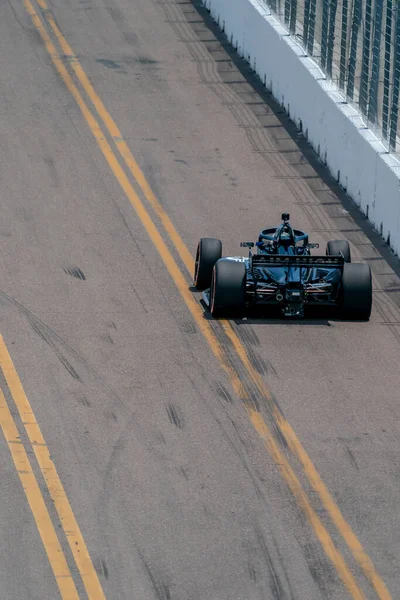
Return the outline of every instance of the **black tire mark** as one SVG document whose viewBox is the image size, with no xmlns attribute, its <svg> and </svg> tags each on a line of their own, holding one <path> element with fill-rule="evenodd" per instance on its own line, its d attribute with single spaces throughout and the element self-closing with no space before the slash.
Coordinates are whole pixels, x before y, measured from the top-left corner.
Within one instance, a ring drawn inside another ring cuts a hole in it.
<svg viewBox="0 0 400 600">
<path fill-rule="evenodd" d="M 60 182 L 57 170 L 55 163 L 54 158 L 50 156 L 44 158 L 44 161 L 47 167 L 48 167 L 50 178 L 54 187 L 60 187 Z"/>
<path fill-rule="evenodd" d="M 81 269 L 75 266 L 71 266 L 73 267 L 64 267 L 64 272 L 69 275 L 80 280 L 85 281 L 86 277 Z"/>
<path fill-rule="evenodd" d="M 106 7 L 109 13 L 117 27 L 120 31 L 126 42 L 133 47 L 137 47 L 139 44 L 138 35 L 132 31 L 126 30 L 126 20 L 123 14 L 120 9 L 115 6 L 110 7 Z"/>
<path fill-rule="evenodd" d="M 180 474 L 184 477 L 184 479 L 188 481 L 189 480 L 189 476 L 185 468 L 181 465 L 178 470 Z"/>
<path fill-rule="evenodd" d="M 240 336 L 244 343 L 251 346 L 260 347 L 261 345 L 260 341 L 257 335 L 252 327 L 248 325 L 245 326 L 247 327 L 240 328 L 236 327 L 237 331 L 236 331 Z"/>
<path fill-rule="evenodd" d="M 116 422 L 118 421 L 118 418 L 116 414 L 112 411 L 106 411 L 105 410 L 104 415 L 107 420 L 112 420 Z"/>
<path fill-rule="evenodd" d="M 193 335 L 197 333 L 197 327 L 194 321 L 185 321 L 187 322 L 183 322 L 183 324 L 181 326 L 183 330 L 186 334 Z"/>
<path fill-rule="evenodd" d="M 336 585 L 336 576 L 333 571 L 333 567 L 328 560 L 323 559 L 318 554 L 312 544 L 307 544 L 303 546 L 303 552 L 312 577 L 322 592 L 324 598 L 329 598 L 331 595 L 329 589 L 330 586 Z"/>
<path fill-rule="evenodd" d="M 234 404 L 234 400 L 232 396 L 224 385 L 217 381 L 215 384 L 217 395 L 221 398 L 226 402 L 230 404 Z"/>
<path fill-rule="evenodd" d="M 358 471 L 359 471 L 359 466 L 355 458 L 354 454 L 351 450 L 347 445 L 344 445 L 345 450 L 348 456 L 353 467 Z"/>
<path fill-rule="evenodd" d="M 99 575 L 104 577 L 107 581 L 109 577 L 109 573 L 107 565 L 105 560 L 103 559 L 95 559 L 94 564 L 96 571 Z"/>
<path fill-rule="evenodd" d="M 264 500 L 264 494 L 258 477 L 254 473 L 252 469 L 247 462 L 245 457 L 237 445 L 233 440 L 225 428 L 204 396 L 201 390 L 196 385 L 192 378 L 187 374 L 188 379 L 195 390 L 202 400 L 204 405 L 217 424 L 225 439 L 236 455 L 247 473 L 258 497 Z M 221 402 L 225 414 L 232 426 L 243 448 L 247 451 L 245 441 L 241 436 L 234 421 L 230 417 L 226 410 L 226 402 L 225 397 Z M 202 375 L 204 380 L 208 385 L 209 383 L 207 375 L 203 370 Z"/>
<path fill-rule="evenodd" d="M 253 410 L 261 413 L 261 407 L 263 407 L 269 418 L 270 427 L 274 430 L 277 440 L 283 449 L 288 449 L 288 444 L 276 421 L 275 412 L 277 411 L 283 415 L 283 412 L 275 397 L 270 394 L 268 397 L 251 378 L 245 366 L 237 354 L 230 341 L 226 337 L 224 332 L 219 326 L 218 322 L 213 323 L 213 331 L 218 340 L 221 347 L 224 348 L 226 359 L 231 368 L 237 375 L 242 384 L 246 397 L 242 399 L 243 403 Z"/>
<path fill-rule="evenodd" d="M 108 568 L 104 559 L 101 561 L 103 573 L 106 580 L 109 578 L 109 573 Z"/>
<path fill-rule="evenodd" d="M 154 573 L 154 569 L 150 568 L 148 563 L 140 552 L 138 551 L 141 561 L 156 595 L 157 600 L 171 600 L 170 586 L 165 583 L 158 578 Z"/>
<path fill-rule="evenodd" d="M 167 412 L 170 422 L 173 424 L 178 428 L 181 429 L 184 427 L 184 420 L 180 408 L 176 406 L 171 403 L 170 403 L 166 405 L 166 408 Z"/>
<path fill-rule="evenodd" d="M 88 408 L 92 407 L 91 406 L 91 402 L 87 399 L 88 398 L 85 395 L 79 396 L 77 399 L 79 403 Z"/>
<path fill-rule="evenodd" d="M 68 360 L 60 350 L 51 335 L 49 337 L 49 332 L 42 325 L 39 321 L 30 314 L 26 316 L 32 328 L 41 338 L 41 339 L 47 343 L 56 355 L 62 364 L 65 368 L 76 381 L 83 383 L 83 380 Z"/>
<path fill-rule="evenodd" d="M 254 566 L 251 562 L 249 562 L 247 567 L 249 575 L 251 581 L 255 583 L 257 582 L 257 575 L 256 570 Z"/>
<path fill-rule="evenodd" d="M 95 376 L 118 402 L 122 407 L 124 403 L 120 397 L 110 385 L 105 380 L 99 372 L 76 350 L 66 342 L 63 338 L 47 325 L 32 312 L 15 299 L 7 294 L 2 290 L 0 290 L 0 296 L 7 300 L 11 304 L 29 320 L 29 318 L 33 319 L 39 325 L 42 332 L 46 331 L 48 339 L 51 335 L 55 342 L 62 346 L 75 356 L 77 360 L 85 366 L 85 368 Z"/>
<path fill-rule="evenodd" d="M 275 565 L 270 552 L 267 544 L 260 530 L 256 529 L 255 533 L 256 533 L 258 543 L 262 551 L 270 576 L 269 580 L 269 584 L 271 592 L 271 598 L 274 600 L 286 600 L 287 598 L 285 592 L 283 583 Z"/>
<path fill-rule="evenodd" d="M 171 8 L 171 3 L 162 2 L 165 12 L 171 16 L 171 25 L 180 39 L 185 42 L 194 59 L 199 63 L 199 77 L 220 99 L 229 108 L 239 124 L 245 131 L 253 150 L 264 158 L 275 172 L 277 177 L 281 177 L 299 204 L 304 210 L 313 230 L 325 229 L 327 216 L 319 205 L 309 212 L 307 205 L 313 197 L 319 198 L 332 195 L 333 178 L 325 171 L 324 176 L 330 183 L 321 191 L 320 175 L 316 172 L 321 170 L 322 164 L 321 159 L 317 170 L 306 159 L 305 150 L 308 156 L 313 154 L 313 164 L 318 162 L 314 152 L 306 141 L 299 146 L 299 141 L 304 139 L 298 132 L 296 127 L 267 90 L 246 61 L 238 56 L 232 45 L 198 0 L 192 0 L 189 11 L 179 11 Z M 256 94 L 264 108 L 261 115 L 259 107 L 249 102 L 244 103 L 239 94 L 245 86 L 248 94 Z M 198 34 L 199 27 L 189 20 L 189 14 L 199 16 L 212 39 L 206 39 Z M 219 57 L 212 66 L 209 60 L 204 55 L 204 48 L 212 59 Z M 196 42 L 186 33 L 189 26 L 196 37 Z M 235 72 L 236 81 L 232 81 L 232 72 Z M 232 66 L 229 71 L 225 68 L 227 63 Z M 265 126 L 266 117 L 272 122 Z M 198 47 L 199 40 L 203 48 Z M 185 20 L 187 26 L 182 25 Z M 292 161 L 287 158 L 292 156 Z"/>
</svg>

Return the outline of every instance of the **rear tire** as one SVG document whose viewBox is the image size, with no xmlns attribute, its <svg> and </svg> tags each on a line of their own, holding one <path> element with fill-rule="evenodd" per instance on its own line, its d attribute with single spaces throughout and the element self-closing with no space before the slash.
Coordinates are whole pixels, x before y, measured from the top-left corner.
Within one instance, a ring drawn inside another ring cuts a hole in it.
<svg viewBox="0 0 400 600">
<path fill-rule="evenodd" d="M 344 317 L 348 319 L 365 320 L 369 320 L 372 307 L 372 286 L 371 271 L 369 265 L 361 263 L 354 264 L 344 264 L 341 286 L 341 306 Z"/>
<path fill-rule="evenodd" d="M 196 289 L 201 290 L 210 287 L 212 274 L 214 265 L 222 257 L 222 243 L 220 240 L 212 238 L 202 238 L 198 245 L 196 255 L 194 279 L 194 285 Z"/>
<path fill-rule="evenodd" d="M 336 240 L 327 242 L 326 255 L 339 255 L 341 252 L 343 255 L 346 263 L 351 263 L 351 255 L 349 243 L 345 240 Z"/>
<path fill-rule="evenodd" d="M 212 275 L 210 298 L 210 312 L 215 317 L 219 317 L 226 316 L 232 313 L 237 313 L 243 311 L 245 307 L 246 277 L 246 271 L 244 263 L 230 260 L 222 259 L 215 264 Z"/>
</svg>

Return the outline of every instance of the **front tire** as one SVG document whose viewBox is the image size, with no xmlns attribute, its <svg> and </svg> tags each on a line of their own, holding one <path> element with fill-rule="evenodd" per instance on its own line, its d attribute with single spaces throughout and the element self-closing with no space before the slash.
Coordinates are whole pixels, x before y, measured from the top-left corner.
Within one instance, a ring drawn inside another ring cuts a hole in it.
<svg viewBox="0 0 400 600">
<path fill-rule="evenodd" d="M 334 241 L 328 241 L 326 251 L 326 255 L 336 255 L 342 254 L 346 263 L 351 263 L 351 255 L 349 243 L 345 240 L 336 240 Z"/>
<path fill-rule="evenodd" d="M 354 264 L 344 264 L 341 286 L 341 306 L 344 317 L 348 319 L 365 320 L 369 320 L 371 314 L 372 304 L 372 284 L 371 271 L 368 264 L 358 263 Z"/>
<path fill-rule="evenodd" d="M 194 285 L 196 289 L 201 290 L 210 287 L 212 274 L 214 265 L 222 257 L 222 243 L 220 240 L 212 238 L 202 238 L 198 245 L 196 255 L 194 279 Z"/>
<path fill-rule="evenodd" d="M 215 317 L 220 317 L 229 315 L 230 313 L 243 311 L 245 306 L 246 278 L 246 271 L 244 263 L 223 259 L 215 263 L 212 275 L 210 298 L 210 312 Z"/>
</svg>

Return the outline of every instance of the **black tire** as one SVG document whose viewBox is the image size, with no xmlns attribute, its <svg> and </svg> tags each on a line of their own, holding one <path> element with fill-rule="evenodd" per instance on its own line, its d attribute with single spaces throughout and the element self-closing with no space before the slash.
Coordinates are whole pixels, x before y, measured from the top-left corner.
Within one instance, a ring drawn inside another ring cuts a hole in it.
<svg viewBox="0 0 400 600">
<path fill-rule="evenodd" d="M 358 263 L 353 264 L 345 264 L 342 277 L 340 298 L 342 311 L 344 318 L 360 320 L 369 320 L 372 307 L 372 286 L 371 271 L 368 264 Z"/>
<path fill-rule="evenodd" d="M 338 255 L 342 253 L 344 257 L 346 263 L 351 263 L 351 255 L 349 243 L 345 240 L 336 240 L 327 242 L 326 255 Z"/>
<path fill-rule="evenodd" d="M 210 298 L 210 312 L 215 317 L 227 316 L 233 313 L 240 313 L 245 308 L 246 276 L 246 271 L 244 263 L 225 259 L 221 259 L 215 264 L 212 275 Z"/>
<path fill-rule="evenodd" d="M 195 288 L 201 290 L 210 287 L 212 274 L 214 265 L 222 257 L 222 243 L 220 240 L 212 238 L 201 238 L 197 248 L 195 265 L 194 282 Z"/>
</svg>

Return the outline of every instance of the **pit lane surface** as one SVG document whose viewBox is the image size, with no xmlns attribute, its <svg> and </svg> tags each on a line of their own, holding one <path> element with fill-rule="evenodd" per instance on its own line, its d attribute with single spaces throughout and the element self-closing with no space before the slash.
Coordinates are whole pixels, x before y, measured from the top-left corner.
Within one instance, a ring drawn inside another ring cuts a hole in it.
<svg viewBox="0 0 400 600">
<path fill-rule="evenodd" d="M 54 483 L 54 471 L 42 473 L 26 416 L 2 352 L 3 377 L 1 386 L 39 486 L 76 591 L 61 592 L 52 568 L 61 553 L 41 540 L 44 516 L 35 502 L 31 510 L 20 480 L 26 469 L 15 470 L 4 414 L 0 451 L 3 468 L 0 519 L 3 541 L 0 564 L 0 598 L 88 597 L 185 599 L 332 598 L 395 598 L 399 585 L 399 491 L 398 394 L 399 325 L 397 264 L 356 211 L 329 186 L 301 152 L 242 63 L 221 42 L 204 12 L 190 2 L 57 2 L 49 6 L 12 1 L 1 5 L 0 32 L 0 171 L 2 208 L 1 237 L 1 332 L 63 486 L 61 491 Z M 240 239 L 253 239 L 261 227 L 278 222 L 282 209 L 290 212 L 295 226 L 306 229 L 322 248 L 328 239 L 348 238 L 355 258 L 370 261 L 376 290 L 373 317 L 369 324 L 330 320 L 287 322 L 252 319 L 226 324 L 193 317 L 158 252 L 161 242 L 149 237 L 135 211 L 135 191 L 147 207 L 188 288 L 190 283 L 184 261 L 163 227 L 167 214 L 192 256 L 200 235 L 222 237 L 225 254 L 237 253 Z M 165 212 L 154 213 L 133 175 L 118 153 L 123 146 L 108 117 L 112 117 Z M 91 558 L 81 568 L 71 549 L 73 517 Z M 97 130 L 62 78 L 63 64 L 91 114 L 104 129 Z M 290 446 L 289 422 L 321 479 L 314 480 L 308 464 L 299 462 L 298 445 Z M 201 331 L 207 325 L 227 356 L 219 364 Z M 294 476 L 282 467 L 287 459 L 307 496 L 311 513 L 293 488 Z M 278 456 L 263 444 L 263 423 L 273 431 Z M 80 77 L 80 65 L 108 112 L 106 116 Z M 241 378 L 245 389 L 235 394 L 226 364 Z M 251 359 L 250 371 L 242 366 L 235 334 Z M 73 514 L 59 516 L 60 497 L 68 499 Z M 340 535 L 335 513 L 340 508 L 344 522 Z M 125 175 L 134 193 L 120 187 Z M 330 540 L 335 544 L 344 564 L 331 551 Z M 366 554 L 376 568 L 364 568 Z M 101 590 L 84 585 L 97 579 Z M 320 480 L 332 495 L 327 502 Z M 353 532 L 364 553 L 354 546 Z"/>
</svg>

